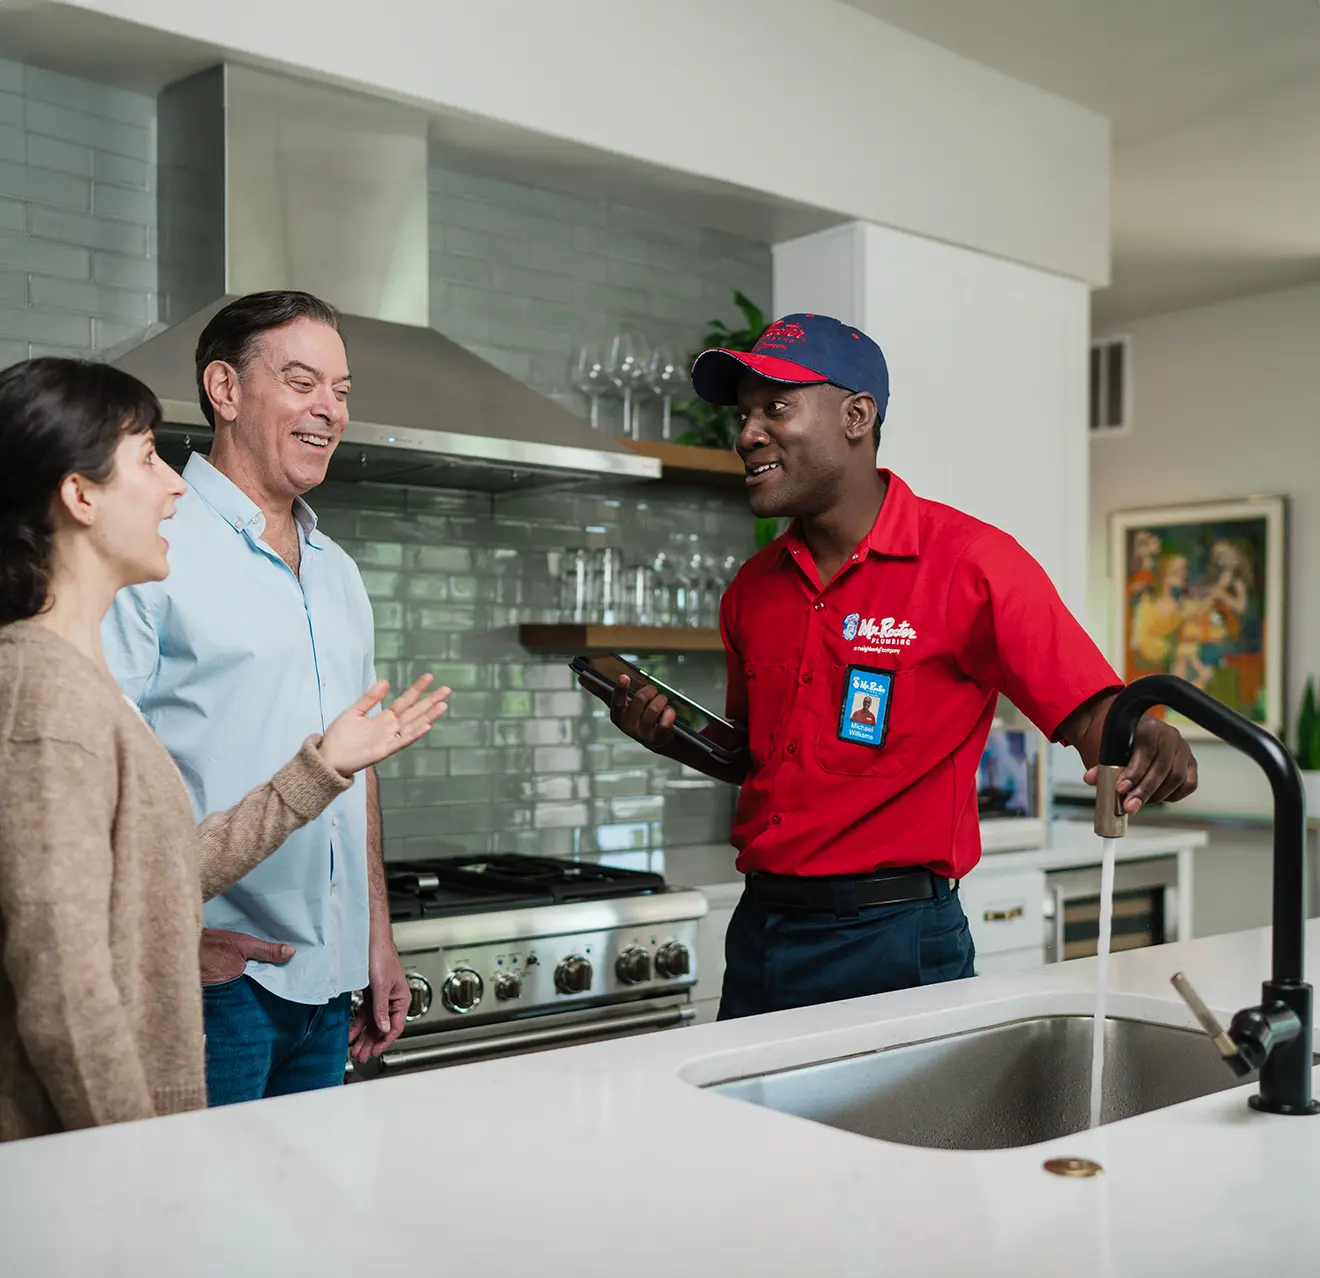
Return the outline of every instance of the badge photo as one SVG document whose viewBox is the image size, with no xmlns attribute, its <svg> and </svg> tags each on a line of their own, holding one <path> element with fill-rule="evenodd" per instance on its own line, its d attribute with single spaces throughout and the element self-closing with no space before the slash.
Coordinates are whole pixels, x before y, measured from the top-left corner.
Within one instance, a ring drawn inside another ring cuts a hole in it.
<svg viewBox="0 0 1320 1278">
<path fill-rule="evenodd" d="M 890 711 L 893 671 L 854 665 L 847 668 L 841 701 L 837 734 L 840 740 L 877 748 L 884 745 Z"/>
</svg>

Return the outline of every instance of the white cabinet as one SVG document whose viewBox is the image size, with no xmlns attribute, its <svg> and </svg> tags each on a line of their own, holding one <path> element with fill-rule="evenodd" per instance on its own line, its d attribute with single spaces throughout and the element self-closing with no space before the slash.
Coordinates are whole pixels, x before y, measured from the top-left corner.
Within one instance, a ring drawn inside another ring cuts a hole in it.
<svg viewBox="0 0 1320 1278">
<path fill-rule="evenodd" d="M 1041 944 L 1023 949 L 983 954 L 978 951 L 975 961 L 975 976 L 989 976 L 1007 972 L 1020 971 L 1040 967 L 1044 962 L 1044 951 Z"/>
<path fill-rule="evenodd" d="M 891 397 L 879 457 L 922 496 L 951 504 L 1010 532 L 1043 565 L 1074 614 L 1084 615 L 1089 454 L 1086 399 L 1090 293 L 1082 282 L 888 228 L 855 223 L 774 246 L 774 310 L 830 313 L 865 330 L 881 344 L 890 367 Z"/>
<path fill-rule="evenodd" d="M 977 950 L 976 970 L 979 975 L 1042 965 L 1044 960 L 1045 873 L 1039 869 L 996 870 L 992 856 L 982 860 L 960 885 L 959 892 Z"/>
<path fill-rule="evenodd" d="M 742 882 L 707 887 L 703 889 L 708 901 L 708 913 L 698 922 L 696 963 L 697 981 L 692 991 L 693 1006 L 696 1013 L 696 1024 L 716 1020 L 725 964 L 724 943 L 728 924 L 742 891 Z"/>
</svg>

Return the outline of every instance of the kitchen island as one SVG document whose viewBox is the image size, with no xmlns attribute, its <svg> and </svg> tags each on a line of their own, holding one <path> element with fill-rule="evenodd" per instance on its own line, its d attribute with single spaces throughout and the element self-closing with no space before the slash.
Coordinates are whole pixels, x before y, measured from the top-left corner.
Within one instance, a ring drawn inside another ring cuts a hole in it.
<svg viewBox="0 0 1320 1278">
<path fill-rule="evenodd" d="M 612 1275 L 1036 1275 L 1314 1274 L 1320 1270 L 1320 1120 L 1256 1114 L 1242 1086 L 1042 1145 L 961 1153 L 881 1142 L 702 1090 L 697 1083 L 813 1062 L 1040 1014 L 1086 1014 L 1092 1001 L 1093 959 L 1037 969 L 296 1096 L 0 1146 L 0 1213 L 6 1275 L 312 1275 L 462 1274 L 480 1278 Z M 1109 1015 L 1190 1027 L 1193 1021 L 1168 984 L 1171 972 L 1185 969 L 1213 1009 L 1225 1015 L 1256 1001 L 1269 964 L 1270 932 L 1264 929 L 1114 955 Z M 1041 1168 L 1053 1156 L 1094 1158 L 1105 1170 L 1095 1179 L 1059 1179 Z M 1320 921 L 1310 921 L 1307 942 L 1320 947 Z"/>
</svg>

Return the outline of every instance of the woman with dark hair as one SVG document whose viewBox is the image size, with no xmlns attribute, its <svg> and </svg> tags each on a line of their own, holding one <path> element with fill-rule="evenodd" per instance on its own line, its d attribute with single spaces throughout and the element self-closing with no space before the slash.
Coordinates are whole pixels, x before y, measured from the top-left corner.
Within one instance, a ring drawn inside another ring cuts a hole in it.
<svg viewBox="0 0 1320 1278">
<path fill-rule="evenodd" d="M 197 827 L 181 777 L 169 756 L 111 679 L 100 648 L 101 621 L 118 589 L 167 576 L 167 543 L 158 530 L 186 485 L 156 454 L 153 433 L 162 415 L 154 395 L 132 376 L 106 365 L 43 357 L 0 371 L 0 1140 L 200 1108 L 206 1104 L 199 952 L 203 899 L 225 890 L 352 784 L 353 774 L 418 740 L 444 710 L 448 688 L 423 696 L 429 675 L 376 715 L 388 685 L 379 682 L 267 782 Z"/>
</svg>

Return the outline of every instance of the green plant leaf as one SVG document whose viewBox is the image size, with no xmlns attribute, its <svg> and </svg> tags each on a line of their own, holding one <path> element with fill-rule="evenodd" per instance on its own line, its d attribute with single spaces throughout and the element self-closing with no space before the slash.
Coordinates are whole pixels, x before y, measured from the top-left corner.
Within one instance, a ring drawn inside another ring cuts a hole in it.
<svg viewBox="0 0 1320 1278">
<path fill-rule="evenodd" d="M 1308 770 L 1320 769 L 1320 712 L 1317 708 L 1315 683 L 1313 678 L 1308 678 L 1298 718 L 1296 731 L 1297 741 L 1295 752 L 1299 767 Z"/>
<path fill-rule="evenodd" d="M 755 543 L 758 551 L 773 542 L 779 534 L 779 520 L 775 518 L 758 518 L 755 522 Z"/>
<path fill-rule="evenodd" d="M 691 428 L 680 437 L 679 442 L 693 443 L 699 446 L 722 449 L 733 449 L 739 428 L 732 410 L 726 406 L 711 405 L 697 399 L 674 404 L 673 411 L 685 417 Z M 763 312 L 740 291 L 734 291 L 734 301 L 749 327 L 733 330 L 721 319 L 711 319 L 701 349 L 716 347 L 737 351 L 750 351 L 766 327 Z M 693 352 L 688 361 L 689 365 L 696 360 L 700 350 Z"/>
<path fill-rule="evenodd" d="M 1314 682 L 1308 678 L 1303 712 L 1308 728 L 1305 739 L 1305 746 L 1307 753 L 1307 761 L 1303 766 L 1311 770 L 1320 769 L 1320 713 L 1317 709 Z"/>
<path fill-rule="evenodd" d="M 740 291 L 736 290 L 734 296 L 735 303 L 745 317 L 748 331 L 754 330 L 757 338 L 763 332 L 767 325 L 763 312 Z"/>
</svg>

